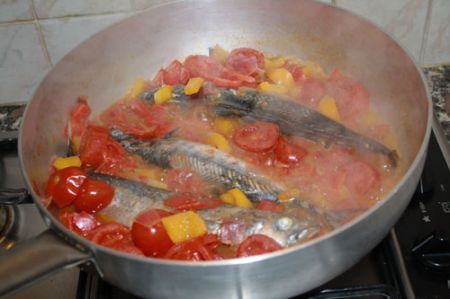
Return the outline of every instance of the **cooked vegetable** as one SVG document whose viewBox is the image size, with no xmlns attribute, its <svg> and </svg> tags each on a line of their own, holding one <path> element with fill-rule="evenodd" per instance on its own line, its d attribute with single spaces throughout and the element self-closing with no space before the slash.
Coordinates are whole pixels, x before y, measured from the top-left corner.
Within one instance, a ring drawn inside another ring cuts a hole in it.
<svg viewBox="0 0 450 299">
<path fill-rule="evenodd" d="M 199 215 L 192 211 L 188 211 L 186 212 L 177 214 L 161 218 L 161 221 L 169 236 L 172 241 L 177 244 L 185 241 L 191 239 L 201 236 L 207 233 L 207 227 L 202 219 Z"/>
<path fill-rule="evenodd" d="M 131 89 L 129 93 L 131 98 L 137 97 L 143 92 L 146 86 L 146 82 L 145 79 L 141 78 L 140 78 L 136 80 Z"/>
<path fill-rule="evenodd" d="M 203 84 L 204 80 L 204 79 L 200 77 L 196 77 L 194 78 L 190 78 L 184 89 L 185 96 L 186 95 L 192 95 L 198 93 Z"/>
<path fill-rule="evenodd" d="M 258 153 L 266 152 L 272 150 L 275 146 L 278 140 L 279 136 L 279 129 L 277 125 L 269 122 L 257 121 L 245 125 L 240 127 L 235 133 L 233 139 L 236 144 L 243 149 L 251 152 Z"/>
<path fill-rule="evenodd" d="M 218 133 L 213 132 L 208 135 L 206 139 L 206 143 L 216 148 L 225 152 L 230 152 L 231 149 L 227 139 L 222 135 Z"/>
<path fill-rule="evenodd" d="M 284 68 L 279 68 L 271 70 L 270 70 L 267 75 L 275 84 L 284 86 L 288 88 L 293 86 L 294 84 L 294 80 L 292 75 L 289 71 Z"/>
<path fill-rule="evenodd" d="M 335 101 L 333 97 L 328 96 L 326 96 L 320 100 L 317 109 L 317 111 L 332 119 L 336 121 L 340 120 L 339 112 Z"/>
<path fill-rule="evenodd" d="M 164 85 L 163 87 L 159 88 L 157 92 L 154 94 L 154 98 L 155 104 L 162 104 L 166 102 L 172 98 L 172 86 L 170 85 Z"/>
<path fill-rule="evenodd" d="M 283 248 L 277 242 L 270 238 L 264 235 L 253 235 L 244 240 L 239 246 L 237 250 L 237 257 L 244 257 L 256 255 L 273 252 L 274 251 L 280 250 Z"/>
<path fill-rule="evenodd" d="M 90 213 L 95 213 L 103 209 L 108 206 L 111 202 L 114 196 L 114 188 L 102 181 L 96 179 L 86 178 L 83 182 L 75 199 L 74 204 L 78 211 L 84 211 Z"/>
<path fill-rule="evenodd" d="M 58 170 L 69 167 L 80 167 L 82 163 L 79 157 L 77 156 L 72 156 L 68 157 L 59 157 L 55 159 L 52 165 Z"/>
<path fill-rule="evenodd" d="M 237 188 L 234 188 L 221 195 L 221 198 L 223 202 L 241 207 L 246 208 L 253 208 L 253 204 L 251 202 L 242 191 Z"/>
<path fill-rule="evenodd" d="M 51 197 L 53 203 L 57 205 L 60 208 L 70 205 L 75 199 L 78 195 L 81 186 L 87 177 L 85 173 L 81 168 L 77 167 L 68 167 L 56 171 L 52 174 L 48 180 L 46 188 L 46 195 Z"/>
</svg>

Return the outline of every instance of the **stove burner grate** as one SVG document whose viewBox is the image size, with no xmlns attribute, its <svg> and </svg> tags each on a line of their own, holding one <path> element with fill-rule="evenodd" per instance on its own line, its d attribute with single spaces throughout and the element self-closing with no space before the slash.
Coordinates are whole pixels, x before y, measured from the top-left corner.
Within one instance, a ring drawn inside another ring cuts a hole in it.
<svg viewBox="0 0 450 299">
<path fill-rule="evenodd" d="M 8 249 L 13 246 L 14 241 L 10 238 L 11 232 L 12 232 L 14 228 L 15 218 L 14 208 L 11 206 L 3 205 L 5 206 L 0 206 L 0 248 L 7 249 Z"/>
</svg>

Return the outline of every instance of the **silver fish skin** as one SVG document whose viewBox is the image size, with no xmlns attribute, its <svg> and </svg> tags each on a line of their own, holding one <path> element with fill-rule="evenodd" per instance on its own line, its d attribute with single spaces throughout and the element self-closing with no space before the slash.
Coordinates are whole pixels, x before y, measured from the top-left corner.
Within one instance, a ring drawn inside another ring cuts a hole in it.
<svg viewBox="0 0 450 299">
<path fill-rule="evenodd" d="M 238 188 L 252 200 L 257 202 L 261 199 L 276 201 L 277 195 L 285 189 L 283 185 L 251 170 L 245 162 L 213 147 L 208 145 L 170 137 L 150 140 L 138 140 L 118 130 L 111 130 L 111 136 L 121 143 L 128 152 L 140 155 L 148 162 L 163 168 L 186 169 L 192 170 L 202 177 L 206 182 L 212 186 L 217 186 L 221 192 L 234 188 Z"/>
<path fill-rule="evenodd" d="M 284 205 L 285 210 L 281 213 L 276 213 L 252 208 L 250 209 L 227 205 L 223 205 L 211 210 L 202 210 L 197 212 L 206 223 L 209 232 L 218 236 L 222 243 L 230 245 L 238 245 L 245 239 L 251 235 L 260 234 L 270 237 L 285 247 L 300 243 L 316 236 L 329 230 L 330 226 L 323 217 L 304 208 L 297 202 L 291 202 Z"/>
<path fill-rule="evenodd" d="M 163 200 L 169 197 L 174 193 L 165 190 L 152 187 L 142 183 L 107 175 L 95 173 L 97 174 L 89 174 L 89 177 L 103 181 L 114 187 L 115 193 L 112 202 L 106 207 L 100 213 L 112 218 L 116 221 L 129 227 L 131 226 L 135 217 L 141 212 L 150 208 L 166 209 Z"/>
<path fill-rule="evenodd" d="M 377 141 L 362 135 L 352 130 L 316 111 L 296 102 L 284 96 L 261 92 L 250 88 L 242 88 L 236 92 L 231 90 L 222 89 L 215 95 L 209 96 L 215 103 L 214 107 L 216 114 L 223 116 L 235 116 L 246 117 L 251 119 L 268 121 L 278 124 L 283 133 L 289 135 L 296 135 L 308 139 L 316 141 L 321 140 L 325 142 L 372 152 L 384 155 L 389 159 L 391 165 L 395 167 L 398 161 L 398 155 L 396 151 L 390 149 Z"/>
</svg>

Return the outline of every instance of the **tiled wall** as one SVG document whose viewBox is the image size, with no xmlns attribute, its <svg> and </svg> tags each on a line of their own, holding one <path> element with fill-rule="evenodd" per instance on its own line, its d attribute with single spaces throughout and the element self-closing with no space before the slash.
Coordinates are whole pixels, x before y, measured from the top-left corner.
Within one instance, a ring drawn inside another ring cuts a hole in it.
<svg viewBox="0 0 450 299">
<path fill-rule="evenodd" d="M 43 74 L 47 71 L 72 48 L 91 35 L 107 26 L 140 10 L 169 1 L 170 0 L 0 0 L 0 104 L 27 100 L 33 87 L 41 80 Z M 323 2 L 338 6 L 366 17 L 393 35 L 415 58 L 419 64 L 432 64 L 450 62 L 450 0 L 321 0 Z"/>
</svg>

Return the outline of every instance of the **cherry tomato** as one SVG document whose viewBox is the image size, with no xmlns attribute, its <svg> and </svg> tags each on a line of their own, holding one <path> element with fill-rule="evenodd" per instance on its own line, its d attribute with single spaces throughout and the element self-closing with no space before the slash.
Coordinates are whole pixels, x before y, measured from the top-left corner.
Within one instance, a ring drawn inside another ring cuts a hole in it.
<svg viewBox="0 0 450 299">
<path fill-rule="evenodd" d="M 84 165 L 93 168 L 97 171 L 103 173 L 113 175 L 119 170 L 126 168 L 131 168 L 135 167 L 135 163 L 130 154 L 123 149 L 122 146 L 111 137 L 107 128 L 92 126 L 88 126 L 83 134 L 80 146 L 80 158 Z"/>
<path fill-rule="evenodd" d="M 131 254 L 138 255 L 143 255 L 142 251 L 136 247 L 135 247 L 131 238 L 131 234 L 130 229 L 123 225 L 115 222 L 104 224 L 91 231 L 87 236 L 88 239 L 97 244 L 114 249 Z"/>
<path fill-rule="evenodd" d="M 188 71 L 178 60 L 175 60 L 171 62 L 171 63 L 168 67 L 164 69 L 164 78 L 163 80 L 165 84 L 175 85 L 176 84 L 181 84 L 185 85 L 188 81 L 190 77 L 190 75 Z"/>
<path fill-rule="evenodd" d="M 91 112 L 91 108 L 89 107 L 85 98 L 79 97 L 76 104 L 72 111 L 71 110 L 69 121 L 65 128 L 65 133 L 68 137 L 68 126 L 70 126 L 71 134 L 71 138 L 76 136 L 80 137 L 87 125 L 88 119 Z"/>
<path fill-rule="evenodd" d="M 264 67 L 264 54 L 254 49 L 248 48 L 237 48 L 232 50 L 227 59 L 225 66 L 230 69 L 247 76 L 255 75 L 259 72 L 263 71 Z"/>
<path fill-rule="evenodd" d="M 297 65 L 293 64 L 287 64 L 283 67 L 285 68 L 290 72 L 294 80 L 294 81 L 298 82 L 306 79 L 306 77 L 301 67 Z"/>
<path fill-rule="evenodd" d="M 78 195 L 80 188 L 82 184 L 86 178 L 86 174 L 81 168 L 77 167 L 68 167 L 63 169 L 55 171 L 50 177 L 47 183 L 46 190 L 47 196 L 51 197 L 53 202 L 60 208 L 64 207 L 72 203 Z"/>
<path fill-rule="evenodd" d="M 159 257 L 163 256 L 173 245 L 173 244 L 160 220 L 163 217 L 173 215 L 169 212 L 158 209 L 150 209 L 139 214 L 135 219 L 132 225 L 131 235 L 135 244 L 146 256 Z"/>
<path fill-rule="evenodd" d="M 189 72 L 192 77 L 202 77 L 207 80 L 212 80 L 216 78 L 220 78 L 223 70 L 223 66 L 219 62 L 212 58 L 208 56 L 204 55 L 190 55 L 185 59 L 184 66 Z"/>
<path fill-rule="evenodd" d="M 275 124 L 268 122 L 258 121 L 243 125 L 238 129 L 237 129 L 233 137 L 236 144 L 241 148 L 248 151 L 256 153 L 260 153 L 267 152 L 273 149 L 277 143 L 280 134 L 279 131 L 279 127 Z"/>
<path fill-rule="evenodd" d="M 371 190 L 376 189 L 379 185 L 379 180 L 380 180 L 378 172 L 374 168 L 368 164 L 362 161 L 353 161 L 348 164 L 343 166 L 342 168 L 345 178 L 344 182 L 345 186 L 349 189 L 349 191 L 360 196 L 364 196 Z"/>
<path fill-rule="evenodd" d="M 306 150 L 293 144 L 288 143 L 284 138 L 279 138 L 278 142 L 274 150 L 276 155 L 277 160 L 285 164 L 291 165 L 299 163 L 303 157 L 307 154 Z"/>
<path fill-rule="evenodd" d="M 75 206 L 78 211 L 84 211 L 90 213 L 94 213 L 99 211 L 103 209 L 108 206 L 111 202 L 114 196 L 115 192 L 114 188 L 101 180 L 86 178 L 80 188 L 78 195 L 74 202 Z"/>
<path fill-rule="evenodd" d="M 257 208 L 257 209 L 262 210 L 278 213 L 280 213 L 284 211 L 284 206 L 280 204 L 278 204 L 272 201 L 266 200 L 262 200 L 258 203 Z"/>
<path fill-rule="evenodd" d="M 81 213 L 73 212 L 69 212 L 65 211 L 59 215 L 59 220 L 70 230 L 78 234 L 85 236 L 100 225 L 100 222 L 93 216 L 83 211 Z"/>
<path fill-rule="evenodd" d="M 178 244 L 173 245 L 167 252 L 164 257 L 168 259 L 181 260 L 198 261 L 215 260 L 219 260 L 223 258 L 213 250 L 220 244 L 216 237 L 211 235 L 207 235 L 202 237 L 191 239 Z"/>
<path fill-rule="evenodd" d="M 170 190 L 177 192 L 198 194 L 205 190 L 206 186 L 201 177 L 194 172 L 187 169 L 170 169 L 164 177 L 164 180 L 168 186 Z"/>
<path fill-rule="evenodd" d="M 312 108 L 316 108 L 319 102 L 326 94 L 325 88 L 323 83 L 319 79 L 313 78 L 308 78 L 303 80 L 301 86 L 301 90 L 300 94 L 298 98 L 302 103 Z"/>
<path fill-rule="evenodd" d="M 267 236 L 259 234 L 254 235 L 250 236 L 243 241 L 239 246 L 237 250 L 237 257 L 243 257 L 257 255 L 271 252 L 276 251 L 282 249 L 281 245 L 271 238 Z"/>
<path fill-rule="evenodd" d="M 215 208 L 222 204 L 222 201 L 218 199 L 203 198 L 195 197 L 194 195 L 187 193 L 183 193 L 181 194 L 177 194 L 170 197 L 164 200 L 164 204 L 168 207 L 172 208 L 179 211 L 211 209 Z"/>
</svg>

